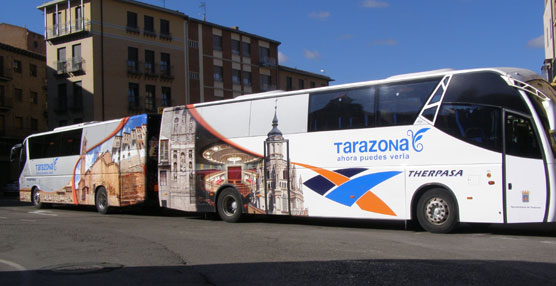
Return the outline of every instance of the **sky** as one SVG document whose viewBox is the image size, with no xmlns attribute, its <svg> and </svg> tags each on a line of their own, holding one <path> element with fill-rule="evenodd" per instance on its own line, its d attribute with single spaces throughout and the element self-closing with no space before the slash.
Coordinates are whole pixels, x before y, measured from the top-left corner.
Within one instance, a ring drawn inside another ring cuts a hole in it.
<svg viewBox="0 0 556 286">
<path fill-rule="evenodd" d="M 279 64 L 328 76 L 335 80 L 332 84 L 338 84 L 386 78 L 393 75 L 449 68 L 459 69 L 489 67 L 515 67 L 526 68 L 539 73 L 544 60 L 543 23 L 544 0 L 323 0 L 144 0 L 143 2 L 179 11 L 193 18 L 202 19 L 204 14 L 209 22 L 228 27 L 237 26 L 243 31 L 281 42 L 279 46 Z M 0 11 L 0 22 L 26 27 L 33 32 L 44 33 L 44 22 L 43 13 L 35 8 L 47 0 L 24 0 L 20 1 L 6 1 Z"/>
</svg>

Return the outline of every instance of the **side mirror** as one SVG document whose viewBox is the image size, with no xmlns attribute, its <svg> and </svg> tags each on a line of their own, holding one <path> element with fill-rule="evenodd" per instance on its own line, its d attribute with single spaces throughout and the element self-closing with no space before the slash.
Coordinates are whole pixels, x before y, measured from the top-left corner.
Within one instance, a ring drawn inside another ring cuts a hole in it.
<svg viewBox="0 0 556 286">
<path fill-rule="evenodd" d="M 18 161 L 20 158 L 20 154 L 22 146 L 22 144 L 17 144 L 13 146 L 10 151 L 10 162 L 13 162 L 11 163 Z"/>
</svg>

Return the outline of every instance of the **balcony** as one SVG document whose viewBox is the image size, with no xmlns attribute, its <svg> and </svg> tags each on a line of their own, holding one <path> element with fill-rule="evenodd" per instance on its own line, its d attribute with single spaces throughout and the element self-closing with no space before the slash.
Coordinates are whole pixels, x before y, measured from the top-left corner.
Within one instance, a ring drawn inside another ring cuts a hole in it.
<svg viewBox="0 0 556 286">
<path fill-rule="evenodd" d="M 69 67 L 69 72 L 76 73 L 83 73 L 85 72 L 84 67 L 85 62 L 83 58 L 79 57 L 75 57 L 71 59 L 71 64 Z"/>
<path fill-rule="evenodd" d="M 261 57 L 259 61 L 260 66 L 267 67 L 275 67 L 277 63 L 276 59 L 275 58 L 267 57 Z"/>
<path fill-rule="evenodd" d="M 128 111 L 133 112 L 142 112 L 143 110 L 142 106 L 139 103 L 139 98 L 136 98 L 135 101 L 128 101 Z"/>
<path fill-rule="evenodd" d="M 140 62 L 136 60 L 127 60 L 127 73 L 130 75 L 140 75 L 142 74 L 139 67 L 140 67 Z"/>
<path fill-rule="evenodd" d="M 160 39 L 167 40 L 171 41 L 172 39 L 172 35 L 168 32 L 161 32 L 159 35 Z"/>
<path fill-rule="evenodd" d="M 91 28 L 91 21 L 88 19 L 79 18 L 71 20 L 70 23 L 64 23 L 46 27 L 45 29 L 46 39 L 49 40 L 69 35 L 72 35 L 85 32 L 90 32 Z"/>
<path fill-rule="evenodd" d="M 140 34 L 140 28 L 136 26 L 126 26 L 126 32 Z"/>
<path fill-rule="evenodd" d="M 144 67 L 144 72 L 145 76 L 153 77 L 157 77 L 158 75 L 156 72 L 155 66 L 154 62 L 145 62 Z"/>
<path fill-rule="evenodd" d="M 157 38 L 155 37 L 157 37 L 157 33 L 155 32 L 153 31 L 155 30 L 150 30 L 144 29 L 143 31 L 143 35 L 153 37 Z"/>
<path fill-rule="evenodd" d="M 160 77 L 163 79 L 174 79 L 173 70 L 173 66 L 169 66 L 166 64 L 161 64 L 160 67 Z"/>
<path fill-rule="evenodd" d="M 62 60 L 60 61 L 56 61 L 55 63 L 56 67 L 57 75 L 62 75 L 67 73 L 68 71 L 68 63 L 66 60 Z"/>
</svg>

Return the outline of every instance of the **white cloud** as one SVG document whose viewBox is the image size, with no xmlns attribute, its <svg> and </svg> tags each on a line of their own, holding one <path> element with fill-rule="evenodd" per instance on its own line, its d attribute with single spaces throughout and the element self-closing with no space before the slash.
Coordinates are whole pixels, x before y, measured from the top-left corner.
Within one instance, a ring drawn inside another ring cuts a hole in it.
<svg viewBox="0 0 556 286">
<path fill-rule="evenodd" d="M 306 49 L 305 48 L 304 53 L 305 58 L 309 59 L 310 60 L 316 60 L 320 58 L 320 55 L 318 51 L 310 51 Z"/>
<path fill-rule="evenodd" d="M 279 51 L 278 54 L 278 62 L 279 64 L 283 64 L 287 62 L 289 58 L 288 56 L 283 53 Z"/>
<path fill-rule="evenodd" d="M 314 11 L 310 13 L 309 16 L 312 19 L 323 20 L 323 21 L 328 19 L 330 16 L 331 15 L 330 12 L 326 11 L 322 11 L 316 12 Z"/>
<path fill-rule="evenodd" d="M 391 39 L 384 39 L 382 40 L 375 40 L 370 43 L 371 46 L 395 46 L 399 45 L 399 42 L 397 40 Z"/>
<path fill-rule="evenodd" d="M 544 48 L 544 37 L 545 36 L 541 35 L 537 37 L 533 39 L 532 39 L 529 41 L 527 46 L 530 48 Z"/>
<path fill-rule="evenodd" d="M 366 0 L 362 2 L 362 6 L 366 8 L 385 8 L 389 7 L 389 3 L 385 2 L 386 1 L 372 0 Z"/>
</svg>

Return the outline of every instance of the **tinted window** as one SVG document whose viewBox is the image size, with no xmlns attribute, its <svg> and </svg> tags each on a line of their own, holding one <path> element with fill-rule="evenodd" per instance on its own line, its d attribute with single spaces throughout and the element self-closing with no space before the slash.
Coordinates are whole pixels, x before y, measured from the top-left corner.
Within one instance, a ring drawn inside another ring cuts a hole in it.
<svg viewBox="0 0 556 286">
<path fill-rule="evenodd" d="M 438 83 L 439 79 L 435 80 L 422 82 L 405 83 L 389 85 L 379 87 L 378 96 L 378 126 L 410 125 L 414 123 L 420 111 Z"/>
<path fill-rule="evenodd" d="M 500 106 L 509 109 L 518 111 L 522 113 L 529 114 L 529 110 L 522 98 L 520 93 L 514 88 L 507 85 L 507 83 L 503 80 L 499 74 L 492 72 L 476 72 L 478 73 L 458 74 L 454 75 L 451 80 L 444 98 L 444 102 L 455 103 L 465 103 L 487 105 Z"/>
<path fill-rule="evenodd" d="M 506 144 L 506 153 L 510 155 L 529 158 L 542 159 L 542 155 L 540 147 L 538 143 L 536 133 L 529 119 L 524 117 L 512 114 L 507 114 L 505 122 Z"/>
<path fill-rule="evenodd" d="M 433 106 L 435 107 L 431 107 L 423 111 L 422 115 L 426 118 L 432 122 L 434 121 L 434 117 L 436 113 L 438 106 Z"/>
<path fill-rule="evenodd" d="M 366 87 L 357 89 L 335 91 L 323 93 L 311 94 L 309 102 L 309 131 L 337 130 L 341 129 L 362 128 L 375 126 L 375 87 Z"/>
<path fill-rule="evenodd" d="M 440 79 L 426 81 L 401 83 L 362 88 L 341 90 L 310 94 L 309 110 L 308 131 L 318 131 L 377 127 L 413 124 L 422 108 L 438 83 Z"/>
<path fill-rule="evenodd" d="M 501 152 L 501 113 L 500 109 L 492 107 L 467 105 L 447 104 L 443 104 L 437 116 L 435 125 L 436 127 L 452 136 L 474 145 L 494 151 Z"/>
<path fill-rule="evenodd" d="M 64 156 L 79 155 L 81 151 L 81 138 L 82 132 L 81 128 L 76 130 L 73 130 L 60 133 L 61 141 L 61 145 L 60 156 Z"/>
<path fill-rule="evenodd" d="M 81 139 L 82 130 L 80 129 L 45 135 L 29 138 L 29 145 L 30 159 L 35 159 L 57 157 L 63 156 L 80 155 Z"/>
</svg>

